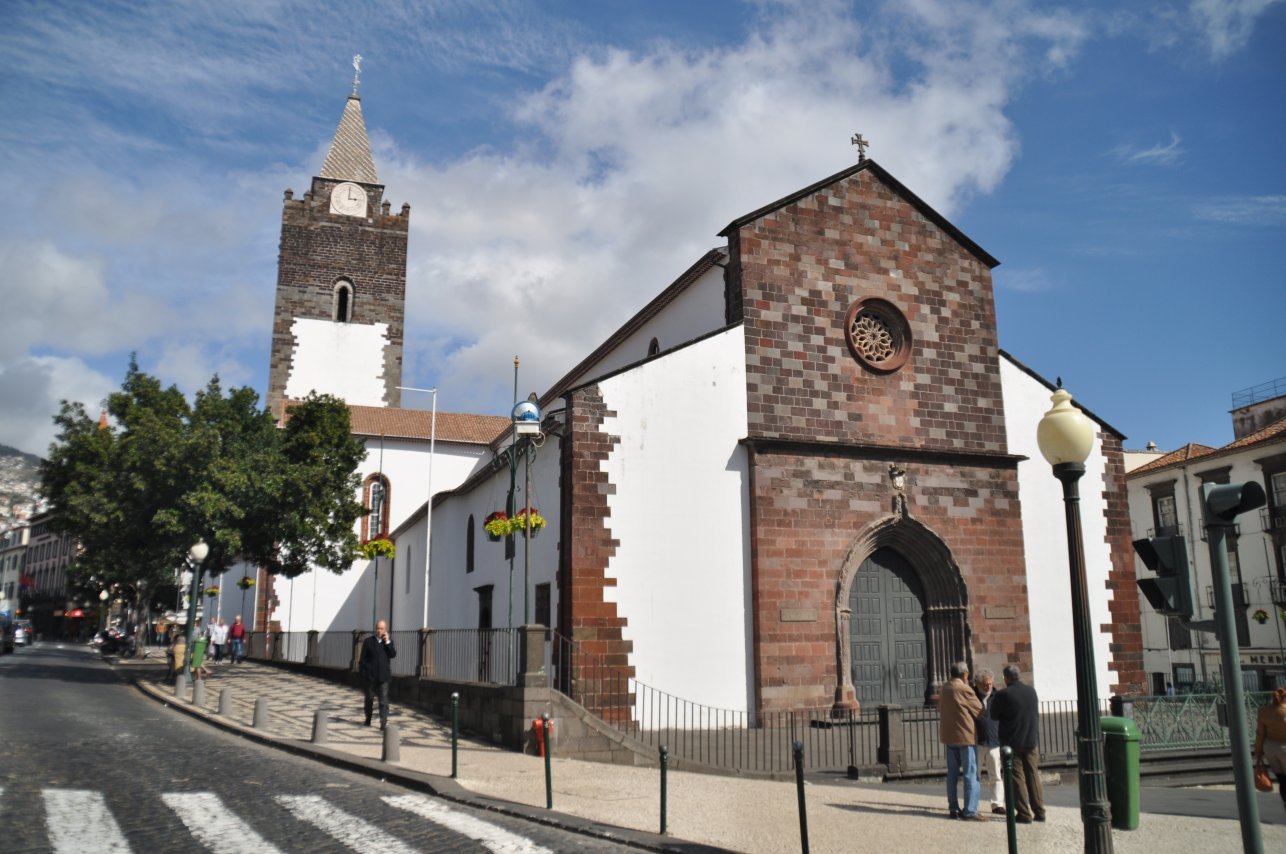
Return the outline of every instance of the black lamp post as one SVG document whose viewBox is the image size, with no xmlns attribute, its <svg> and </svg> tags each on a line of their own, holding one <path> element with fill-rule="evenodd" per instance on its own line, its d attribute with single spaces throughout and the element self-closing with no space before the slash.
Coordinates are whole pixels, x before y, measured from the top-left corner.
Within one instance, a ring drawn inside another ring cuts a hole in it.
<svg viewBox="0 0 1286 854">
<path fill-rule="evenodd" d="M 1110 854 L 1113 849 L 1104 765 L 1103 740 L 1100 721 L 1095 661 L 1093 648 L 1079 505 L 1078 482 L 1085 471 L 1085 462 L 1092 449 L 1096 431 L 1091 421 L 1071 404 L 1071 395 L 1060 387 L 1051 398 L 1054 404 L 1038 425 L 1037 438 L 1041 453 L 1053 467 L 1053 473 L 1063 486 L 1071 579 L 1072 608 L 1077 689 L 1078 767 L 1079 790 L 1084 837 L 1084 851 L 1093 854 Z"/>
<path fill-rule="evenodd" d="M 183 666 L 180 678 L 184 685 L 189 685 L 191 681 L 188 663 L 192 660 L 195 617 L 195 612 L 199 598 L 199 588 L 202 570 L 202 564 L 208 554 L 209 548 L 205 541 L 200 540 L 189 549 L 189 555 L 192 565 L 192 577 L 188 602 L 188 607 L 185 636 L 186 643 Z"/>
</svg>

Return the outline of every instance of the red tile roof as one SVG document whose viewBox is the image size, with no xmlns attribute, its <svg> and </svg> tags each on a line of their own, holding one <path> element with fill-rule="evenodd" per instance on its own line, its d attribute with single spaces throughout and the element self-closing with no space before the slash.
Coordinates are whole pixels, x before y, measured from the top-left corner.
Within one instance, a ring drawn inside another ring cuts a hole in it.
<svg viewBox="0 0 1286 854">
<path fill-rule="evenodd" d="M 1166 454 L 1128 473 L 1126 477 L 1130 479 L 1198 459 L 1213 459 L 1258 445 L 1286 439 L 1286 419 L 1281 419 L 1259 430 L 1220 448 L 1215 448 L 1195 443 L 1190 443 L 1175 451 Z"/>
<path fill-rule="evenodd" d="M 432 423 L 431 411 L 354 405 L 349 406 L 352 432 L 357 435 L 394 437 L 429 440 Z M 510 427 L 510 417 L 458 413 L 438 412 L 436 416 L 436 440 L 475 444 L 488 444 Z"/>
</svg>

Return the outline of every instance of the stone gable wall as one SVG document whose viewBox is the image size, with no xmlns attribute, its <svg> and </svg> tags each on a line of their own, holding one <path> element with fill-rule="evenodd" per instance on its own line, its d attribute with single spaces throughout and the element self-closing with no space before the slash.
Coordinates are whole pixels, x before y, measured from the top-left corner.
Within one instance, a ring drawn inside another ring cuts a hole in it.
<svg viewBox="0 0 1286 854">
<path fill-rule="evenodd" d="M 729 313 L 744 313 L 751 436 L 880 444 L 910 444 L 924 448 L 1004 452 L 1006 444 L 990 269 L 869 172 L 859 172 L 741 227 L 729 242 L 734 254 L 728 273 L 740 287 L 730 288 Z M 844 325 L 846 309 L 859 299 L 872 295 L 892 302 L 908 318 L 915 344 L 908 364 L 894 374 L 878 375 L 860 366 L 847 349 Z"/>
</svg>

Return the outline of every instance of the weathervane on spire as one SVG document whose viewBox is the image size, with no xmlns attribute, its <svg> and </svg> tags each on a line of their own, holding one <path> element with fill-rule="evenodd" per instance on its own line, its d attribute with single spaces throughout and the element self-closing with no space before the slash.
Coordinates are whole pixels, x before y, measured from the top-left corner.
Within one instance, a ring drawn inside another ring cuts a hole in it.
<svg viewBox="0 0 1286 854">
<path fill-rule="evenodd" d="M 361 64 L 362 58 L 359 53 L 353 57 L 352 63 L 355 73 L 353 83 L 352 96 L 356 98 L 359 94 Z"/>
<path fill-rule="evenodd" d="M 851 139 L 851 143 L 857 147 L 859 152 L 859 163 L 866 161 L 866 149 L 869 145 L 868 141 L 864 139 L 860 133 L 856 133 Z"/>
</svg>

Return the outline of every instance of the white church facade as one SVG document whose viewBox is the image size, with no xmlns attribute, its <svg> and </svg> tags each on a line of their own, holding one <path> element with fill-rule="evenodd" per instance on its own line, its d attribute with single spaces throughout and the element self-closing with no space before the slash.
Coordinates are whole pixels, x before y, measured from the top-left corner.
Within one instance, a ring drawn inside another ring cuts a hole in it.
<svg viewBox="0 0 1286 854">
<path fill-rule="evenodd" d="M 366 501 L 370 484 L 387 482 L 386 521 L 365 519 L 363 535 L 389 532 L 398 552 L 376 587 L 369 561 L 340 576 L 316 573 L 266 584 L 262 618 L 285 631 L 367 629 L 374 615 L 404 630 L 426 624 L 436 629 L 547 625 L 554 640 L 606 663 L 622 677 L 705 706 L 741 711 L 931 702 L 954 660 L 997 671 L 1011 661 L 1030 673 L 1044 700 L 1076 695 L 1062 490 L 1036 449 L 1036 428 L 1054 387 L 1001 349 L 996 339 L 990 256 L 870 158 L 734 221 L 719 234 L 723 242 L 698 260 L 610 338 L 538 397 L 544 416 L 540 440 L 521 440 L 515 469 L 508 417 L 432 414 L 399 408 L 407 207 L 393 217 L 377 183 L 356 100 L 351 98 L 323 172 L 304 199 L 310 224 L 287 193 L 275 329 L 271 402 L 326 390 L 347 399 L 369 453 L 360 473 Z M 1142 645 L 1119 432 L 1091 413 L 1099 434 L 1082 483 L 1082 517 L 1098 682 L 1105 695 L 1143 690 Z M 319 324 L 381 326 L 357 337 L 362 371 L 333 372 L 307 354 L 324 332 L 297 330 Z M 488 515 L 533 506 L 549 523 L 536 538 L 490 541 L 484 527 Z M 349 214 L 333 198 L 347 183 L 363 191 Z M 294 254 L 326 259 L 310 271 Z M 353 233 L 348 251 L 335 240 L 347 228 Z"/>
</svg>

